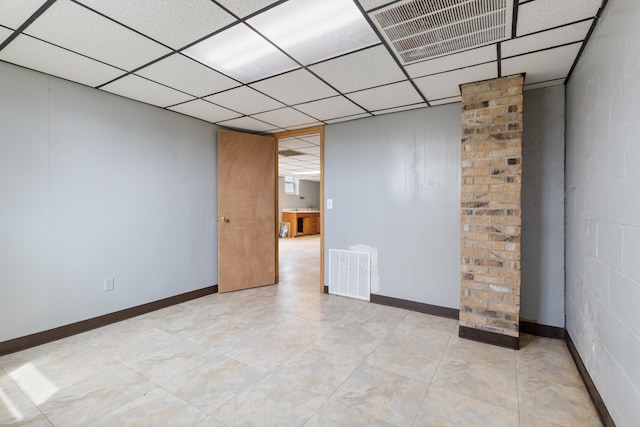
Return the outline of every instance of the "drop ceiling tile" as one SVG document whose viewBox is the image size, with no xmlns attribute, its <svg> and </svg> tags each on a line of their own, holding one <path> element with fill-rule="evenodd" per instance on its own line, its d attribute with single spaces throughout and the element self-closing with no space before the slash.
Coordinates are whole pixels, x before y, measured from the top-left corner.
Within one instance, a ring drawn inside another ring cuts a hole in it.
<svg viewBox="0 0 640 427">
<path fill-rule="evenodd" d="M 357 50 L 381 42 L 358 8 L 352 1 L 344 0 L 324 0 L 320 2 L 310 2 L 306 0 L 289 0 L 250 19 L 248 23 L 267 38 L 301 63 L 306 65 Z"/>
<path fill-rule="evenodd" d="M 250 117 L 242 117 L 236 119 L 228 120 L 223 122 L 219 122 L 218 125 L 234 129 L 240 130 L 262 132 L 270 131 L 274 129 L 274 126 L 252 118 Z"/>
<path fill-rule="evenodd" d="M 405 81 L 349 94 L 347 96 L 359 105 L 370 111 L 391 108 L 424 102 L 412 85 L 409 82 Z"/>
<path fill-rule="evenodd" d="M 299 135 L 298 139 L 308 142 L 314 145 L 320 145 L 320 135 L 316 133 L 308 135 L 300 136 Z"/>
<path fill-rule="evenodd" d="M 414 81 L 423 94 L 428 100 L 446 98 L 460 95 L 459 85 L 461 84 L 484 80 L 488 79 L 497 78 L 497 63 L 489 63 L 469 67 L 458 70 L 433 75 L 416 79 Z M 507 75 L 503 70 L 503 75 Z"/>
<path fill-rule="evenodd" d="M 281 128 L 276 128 L 278 129 L 274 129 L 266 131 L 266 133 L 273 134 L 285 132 L 287 131 L 287 129 Z"/>
<path fill-rule="evenodd" d="M 291 70 L 300 67 L 297 63 L 284 54 L 245 24 L 239 24 L 214 35 L 184 50 L 183 53 L 231 77 L 244 83 L 249 83 Z"/>
<path fill-rule="evenodd" d="M 44 4 L 46 0 L 22 0 L 18 1 L 14 0 L 0 0 L 0 24 L 15 30 L 21 26 L 26 20 Z"/>
<path fill-rule="evenodd" d="M 280 156 L 278 157 L 282 159 L 281 161 L 284 166 L 290 169 L 297 169 L 303 167 L 307 163 L 303 163 L 291 156 Z"/>
<path fill-rule="evenodd" d="M 278 164 L 279 170 L 280 172 L 287 171 L 294 171 L 298 168 L 297 164 L 296 164 L 291 160 L 292 156 L 286 155 L 288 156 L 284 156 L 280 154 L 278 156 Z M 278 149 L 281 151 L 287 151 L 286 149 L 280 148 Z"/>
<path fill-rule="evenodd" d="M 299 151 L 303 153 L 312 155 L 317 156 L 321 155 L 320 154 L 320 147 L 318 146 L 311 146 L 313 147 L 300 148 Z"/>
<path fill-rule="evenodd" d="M 315 122 L 307 123 L 299 125 L 292 126 L 288 126 L 287 129 L 290 130 L 295 130 L 308 128 L 310 127 L 321 126 L 325 123 L 318 121 Z"/>
<path fill-rule="evenodd" d="M 518 6 L 517 36 L 520 36 L 566 24 L 592 17 L 595 17 L 603 0 L 535 0 Z"/>
<path fill-rule="evenodd" d="M 373 112 L 374 115 L 381 115 L 386 114 L 403 111 L 418 109 L 427 107 L 427 103 L 418 103 L 420 104 L 416 104 L 399 107 L 389 109 L 385 109 L 379 110 Z"/>
<path fill-rule="evenodd" d="M 299 172 L 311 170 L 319 170 L 319 161 L 315 164 L 306 162 L 296 161 L 288 165 L 290 171 L 290 175 L 295 175 Z"/>
<path fill-rule="evenodd" d="M 327 120 L 326 123 L 331 124 L 348 121 L 355 120 L 363 118 L 371 117 L 373 115 L 366 113 L 368 114 L 362 114 L 351 116 L 344 117 L 330 120 Z"/>
<path fill-rule="evenodd" d="M 530 84 L 528 85 L 524 85 L 523 90 L 525 91 L 538 89 L 543 88 L 563 85 L 565 81 L 565 78 L 561 78 L 563 79 L 559 79 L 542 82 Z"/>
<path fill-rule="evenodd" d="M 405 75 L 384 46 L 380 45 L 353 53 L 309 67 L 316 74 L 343 93 L 356 91 L 406 79 Z"/>
<path fill-rule="evenodd" d="M 13 31 L 3 27 L 0 27 L 0 43 L 4 42 L 13 32 Z"/>
<path fill-rule="evenodd" d="M 589 20 L 571 25 L 558 28 L 506 41 L 501 44 L 501 53 L 503 58 L 560 45 L 574 42 L 584 40 L 594 20 Z"/>
<path fill-rule="evenodd" d="M 242 86 L 237 88 L 216 94 L 205 98 L 207 100 L 222 106 L 244 114 L 249 115 L 275 109 L 285 107 L 285 105 L 253 89 L 246 86 Z"/>
<path fill-rule="evenodd" d="M 240 83 L 187 57 L 180 54 L 175 54 L 142 69 L 135 73 L 139 75 L 195 96 L 199 97 L 222 91 L 239 85 Z"/>
<path fill-rule="evenodd" d="M 298 151 L 303 148 L 313 148 L 317 146 L 307 141 L 296 138 L 292 138 L 290 139 L 279 139 L 279 145 L 280 149 L 284 148 L 286 149 L 290 149 Z"/>
<path fill-rule="evenodd" d="M 421 77 L 446 71 L 457 69 L 497 60 L 497 49 L 495 45 L 490 45 L 433 59 L 412 64 L 405 67 L 410 76 L 414 78 Z"/>
<path fill-rule="evenodd" d="M 184 102 L 193 99 L 193 97 L 135 75 L 129 75 L 102 87 L 103 90 L 129 98 L 137 100 L 157 106 L 164 107 Z"/>
<path fill-rule="evenodd" d="M 288 105 L 292 105 L 338 95 L 336 91 L 306 70 L 301 69 L 277 76 L 253 84 L 250 86 Z"/>
<path fill-rule="evenodd" d="M 368 11 L 372 9 L 381 7 L 391 3 L 395 2 L 395 0 L 358 0 L 364 9 L 364 10 Z"/>
<path fill-rule="evenodd" d="M 239 114 L 227 109 L 199 99 L 170 107 L 169 109 L 210 122 L 215 123 L 239 117 Z"/>
<path fill-rule="evenodd" d="M 283 166 L 284 166 L 290 169 L 296 169 L 300 168 L 305 167 L 309 164 L 306 162 L 302 162 L 298 159 L 296 158 L 299 156 L 281 156 Z"/>
<path fill-rule="evenodd" d="M 170 52 L 170 50 L 128 29 L 81 6 L 66 0 L 58 0 L 40 17 L 26 29 L 25 33 L 48 41 L 52 43 L 123 69 L 131 70 Z"/>
<path fill-rule="evenodd" d="M 283 156 L 279 156 L 278 159 L 278 166 L 279 172 L 280 174 L 291 171 L 295 171 L 296 168 L 292 165 L 288 163 L 287 162 L 287 158 Z"/>
<path fill-rule="evenodd" d="M 303 104 L 296 105 L 295 108 L 303 112 L 320 120 L 326 120 L 355 114 L 364 113 L 365 111 L 342 96 L 332 97 L 321 100 Z"/>
<path fill-rule="evenodd" d="M 10 62 L 28 68 L 90 86 L 95 87 L 112 80 L 126 72 L 115 68 L 25 35 L 20 35 L 9 44 L 0 53 L 0 60 Z"/>
<path fill-rule="evenodd" d="M 270 123 L 278 127 L 286 128 L 318 122 L 317 120 L 293 109 L 289 107 L 285 108 L 257 114 L 251 117 Z"/>
<path fill-rule="evenodd" d="M 320 160 L 319 159 L 318 155 L 303 154 L 295 157 L 297 158 L 295 159 L 302 161 L 312 162 Z"/>
<path fill-rule="evenodd" d="M 236 18 L 209 0 L 120 0 L 78 0 L 82 3 L 136 30 L 157 41 L 176 49 L 181 48 L 218 30 L 234 22 Z"/>
<path fill-rule="evenodd" d="M 445 98 L 437 100 L 430 101 L 430 105 L 433 106 L 443 105 L 448 104 L 454 103 L 461 102 L 461 96 L 455 96 L 453 97 Z"/>
<path fill-rule="evenodd" d="M 279 0 L 217 0 L 217 2 L 229 10 L 236 15 L 241 18 L 245 17 L 266 7 L 272 4 L 277 2 Z"/>
<path fill-rule="evenodd" d="M 503 75 L 508 75 L 526 72 L 525 83 L 530 84 L 550 80 L 564 78 L 567 76 L 580 49 L 582 43 L 576 43 L 571 45 L 506 59 L 502 61 L 502 71 Z"/>
</svg>

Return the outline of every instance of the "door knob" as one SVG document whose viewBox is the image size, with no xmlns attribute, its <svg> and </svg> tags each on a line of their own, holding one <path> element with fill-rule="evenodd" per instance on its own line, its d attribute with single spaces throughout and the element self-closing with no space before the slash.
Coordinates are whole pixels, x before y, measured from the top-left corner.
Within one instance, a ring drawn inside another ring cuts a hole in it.
<svg viewBox="0 0 640 427">
<path fill-rule="evenodd" d="M 222 216 L 218 218 L 219 223 L 220 222 L 224 222 L 226 223 L 230 222 L 230 219 L 224 216 Z"/>
</svg>

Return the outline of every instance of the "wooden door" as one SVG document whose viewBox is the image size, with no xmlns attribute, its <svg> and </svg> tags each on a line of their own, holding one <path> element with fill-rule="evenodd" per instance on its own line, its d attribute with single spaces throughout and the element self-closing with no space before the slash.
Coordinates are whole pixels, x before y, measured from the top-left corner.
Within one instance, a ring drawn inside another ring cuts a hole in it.
<svg viewBox="0 0 640 427">
<path fill-rule="evenodd" d="M 277 172 L 277 158 L 275 137 L 269 136 L 262 136 L 224 130 L 218 130 L 218 257 L 219 263 L 218 292 L 225 292 L 273 284 L 277 282 Z"/>
</svg>

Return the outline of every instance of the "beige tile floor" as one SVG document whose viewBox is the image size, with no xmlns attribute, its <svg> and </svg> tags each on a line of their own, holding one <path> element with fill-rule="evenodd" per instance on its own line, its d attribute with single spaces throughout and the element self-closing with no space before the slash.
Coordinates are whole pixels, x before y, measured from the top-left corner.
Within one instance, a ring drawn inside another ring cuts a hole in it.
<svg viewBox="0 0 640 427">
<path fill-rule="evenodd" d="M 281 239 L 281 281 L 279 285 L 228 294 L 211 295 L 52 343 L 0 358 L 0 425 L 13 424 L 33 426 L 281 426 L 598 426 L 598 418 L 563 342 L 524 335 L 520 352 L 458 339 L 456 321 L 319 293 L 319 238 Z"/>
</svg>

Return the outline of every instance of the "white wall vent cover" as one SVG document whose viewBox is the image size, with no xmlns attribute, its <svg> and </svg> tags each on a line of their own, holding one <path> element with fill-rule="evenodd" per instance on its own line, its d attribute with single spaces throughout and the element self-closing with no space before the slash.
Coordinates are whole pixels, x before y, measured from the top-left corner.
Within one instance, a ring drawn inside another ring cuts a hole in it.
<svg viewBox="0 0 640 427">
<path fill-rule="evenodd" d="M 370 301 L 370 253 L 330 249 L 329 252 L 329 293 L 344 296 Z"/>
<path fill-rule="evenodd" d="M 370 13 L 373 21 L 392 49 L 404 65 L 505 40 L 511 37 L 513 14 L 513 0 L 405 0 Z"/>
</svg>

